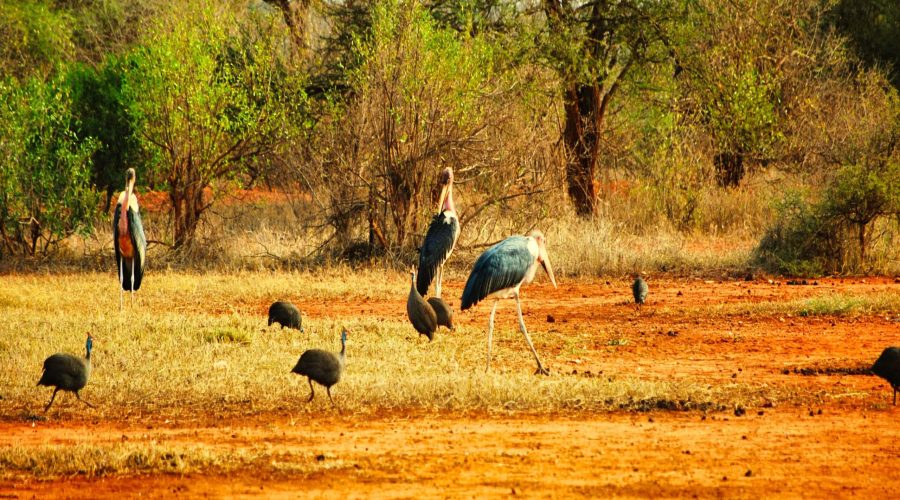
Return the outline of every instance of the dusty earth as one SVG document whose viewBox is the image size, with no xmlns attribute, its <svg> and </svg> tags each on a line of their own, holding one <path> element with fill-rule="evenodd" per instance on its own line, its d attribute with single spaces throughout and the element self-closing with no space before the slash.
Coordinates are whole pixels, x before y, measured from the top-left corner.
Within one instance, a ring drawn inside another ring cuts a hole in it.
<svg viewBox="0 0 900 500">
<path fill-rule="evenodd" d="M 423 413 L 416 410 L 364 415 L 319 414 L 299 420 L 280 414 L 174 423 L 150 417 L 141 422 L 127 421 L 24 422 L 5 417 L 0 424 L 0 447 L 25 447 L 59 443 L 158 443 L 240 450 L 251 447 L 293 452 L 294 467 L 272 466 L 226 474 L 216 472 L 39 480 L 28 477 L 0 480 L 0 498 L 90 497 L 129 495 L 199 497 L 203 496 L 448 497 L 538 496 L 543 497 L 835 497 L 896 498 L 900 482 L 900 407 L 891 405 L 890 390 L 883 380 L 860 373 L 888 345 L 900 345 L 900 313 L 801 316 L 775 310 L 767 304 L 838 293 L 868 295 L 900 288 L 893 278 L 815 281 L 793 287 L 782 281 L 650 280 L 651 300 L 639 313 L 629 302 L 625 280 L 567 283 L 556 289 L 539 282 L 524 289 L 525 318 L 554 377 L 628 373 L 642 377 L 684 379 L 712 385 L 747 380 L 802 397 L 759 401 L 743 410 L 566 412 L 559 414 Z M 343 308 L 313 300 L 297 304 L 307 313 L 341 317 L 364 313 L 403 320 L 403 310 L 394 302 L 371 300 Z M 474 325 L 486 323 L 489 309 L 482 304 L 473 312 L 458 315 L 457 322 Z M 516 321 L 511 301 L 498 309 L 498 326 Z M 521 350 L 523 370 L 532 367 L 523 341 L 494 347 Z M 457 297 L 462 283 L 452 282 L 445 296 Z M 802 375 L 811 368 L 822 373 Z"/>
</svg>

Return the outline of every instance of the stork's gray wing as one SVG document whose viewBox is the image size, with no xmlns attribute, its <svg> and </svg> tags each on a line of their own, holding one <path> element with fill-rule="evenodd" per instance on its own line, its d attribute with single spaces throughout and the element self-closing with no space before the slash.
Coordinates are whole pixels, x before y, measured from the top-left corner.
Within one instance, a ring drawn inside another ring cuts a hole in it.
<svg viewBox="0 0 900 500">
<path fill-rule="evenodd" d="M 446 260 L 454 247 L 460 231 L 458 218 L 451 212 L 443 212 L 433 217 L 420 250 L 419 263 L 417 274 L 416 288 L 421 295 L 425 296 L 439 268 Z"/>
<path fill-rule="evenodd" d="M 146 239 L 139 210 L 128 209 L 129 224 L 129 228 L 133 245 L 136 251 L 136 259 L 134 273 L 134 290 L 138 290 L 141 284 L 144 270 L 144 266 L 146 258 Z"/>
<path fill-rule="evenodd" d="M 466 310 L 494 292 L 515 286 L 524 280 L 528 270 L 533 263 L 535 258 L 528 250 L 528 238 L 523 236 L 513 236 L 488 249 L 477 259 L 467 281 L 461 300 L 461 310 Z"/>
</svg>

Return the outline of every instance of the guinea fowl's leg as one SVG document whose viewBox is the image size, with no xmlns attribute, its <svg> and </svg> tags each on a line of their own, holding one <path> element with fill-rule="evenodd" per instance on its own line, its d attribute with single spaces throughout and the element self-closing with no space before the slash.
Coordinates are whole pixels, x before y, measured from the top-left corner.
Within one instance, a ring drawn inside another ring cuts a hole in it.
<svg viewBox="0 0 900 500">
<path fill-rule="evenodd" d="M 487 342 L 487 359 L 486 372 L 488 372 L 490 367 L 491 357 L 491 352 L 492 334 L 494 327 L 494 321 L 496 309 L 499 301 L 497 298 L 494 302 L 489 321 L 489 328 Z"/>
<path fill-rule="evenodd" d="M 516 292 L 515 297 L 516 301 L 518 318 L 520 329 L 524 336 L 526 341 L 534 356 L 537 363 L 537 369 L 535 374 L 549 375 L 549 371 L 544 368 L 541 363 L 537 353 L 530 338 L 530 337 L 525 325 L 521 309 L 519 294 Z"/>
<path fill-rule="evenodd" d="M 77 390 L 75 393 L 77 399 L 87 405 L 88 407 L 95 408 L 95 406 L 85 400 L 81 399 L 79 394 Z"/>
<path fill-rule="evenodd" d="M 311 390 L 311 393 L 309 397 L 308 402 L 310 402 L 313 400 L 314 396 L 314 391 L 312 382 L 311 378 L 308 378 L 309 385 Z"/>
<path fill-rule="evenodd" d="M 45 408 L 45 412 L 48 411 L 52 404 L 58 391 L 59 391 L 59 388 L 57 387 L 52 394 L 51 398 L 46 407 Z"/>
<path fill-rule="evenodd" d="M 330 386 L 325 388 L 327 389 L 326 390 L 329 398 L 333 406 L 333 408 L 337 408 L 336 404 L 334 402 L 332 397 L 330 393 Z"/>
</svg>

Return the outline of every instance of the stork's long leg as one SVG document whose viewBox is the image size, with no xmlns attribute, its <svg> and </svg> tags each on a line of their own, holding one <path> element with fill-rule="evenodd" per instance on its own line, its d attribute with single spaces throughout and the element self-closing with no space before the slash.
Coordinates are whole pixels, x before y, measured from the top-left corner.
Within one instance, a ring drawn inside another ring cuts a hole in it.
<svg viewBox="0 0 900 500">
<path fill-rule="evenodd" d="M 123 271 L 123 259 L 120 255 L 119 262 L 119 277 L 120 299 L 120 313 L 124 307 L 123 300 L 124 302 Z"/>
<path fill-rule="evenodd" d="M 487 359 L 486 372 L 488 372 L 490 367 L 491 357 L 491 350 L 492 334 L 494 327 L 494 321 L 496 309 L 498 304 L 499 300 L 495 300 L 491 313 L 489 321 L 489 328 L 487 342 Z"/>
<path fill-rule="evenodd" d="M 134 302 L 134 285 L 135 281 L 134 276 L 134 270 L 136 262 L 135 260 L 132 260 L 131 273 L 130 292 L 131 290 L 131 303 L 133 308 Z"/>
<path fill-rule="evenodd" d="M 45 412 L 48 411 L 52 404 L 58 391 L 59 391 L 59 388 L 57 387 L 52 394 L 51 398 L 46 407 L 45 408 Z"/>
<path fill-rule="evenodd" d="M 530 338 L 530 337 L 525 325 L 521 309 L 519 294 L 517 292 L 515 295 L 519 325 L 527 343 L 533 354 L 537 363 L 537 369 L 535 374 L 549 375 L 549 371 L 544 368 L 541 363 L 537 353 Z"/>
<path fill-rule="evenodd" d="M 313 400 L 314 396 L 314 391 L 312 382 L 311 378 L 308 378 L 308 380 L 311 391 L 310 398 L 309 396 L 308 402 L 310 402 Z"/>
<path fill-rule="evenodd" d="M 441 298 L 441 289 L 443 269 L 443 264 L 438 265 L 436 281 L 435 290 L 435 297 Z"/>
</svg>

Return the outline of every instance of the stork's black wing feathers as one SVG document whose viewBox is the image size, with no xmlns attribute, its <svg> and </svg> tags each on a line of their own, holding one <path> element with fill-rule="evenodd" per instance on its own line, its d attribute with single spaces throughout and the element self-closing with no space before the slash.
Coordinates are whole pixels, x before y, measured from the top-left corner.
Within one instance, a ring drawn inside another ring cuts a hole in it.
<svg viewBox="0 0 900 500">
<path fill-rule="evenodd" d="M 448 215 L 449 212 L 443 212 L 433 217 L 420 250 L 419 263 L 417 274 L 416 288 L 421 295 L 426 296 L 430 285 L 437 273 L 438 269 L 446 260 L 454 247 L 460 231 L 458 218 L 454 215 Z"/>
<path fill-rule="evenodd" d="M 467 310 L 492 293 L 517 285 L 524 279 L 535 258 L 528 250 L 528 238 L 523 236 L 512 236 L 485 251 L 476 261 L 467 281 L 461 300 L 461 310 Z"/>
<path fill-rule="evenodd" d="M 129 209 L 127 212 L 130 235 L 136 254 L 134 269 L 134 290 L 139 290 L 142 280 L 146 255 L 146 239 L 139 211 Z M 132 274 L 132 262 L 128 261 L 122 262 L 118 240 L 119 234 L 118 225 L 121 215 L 122 207 L 121 203 L 116 205 L 114 213 L 113 226 L 114 244 L 117 268 L 117 272 L 122 275 L 122 288 L 127 291 L 132 290 L 131 276 Z"/>
</svg>

